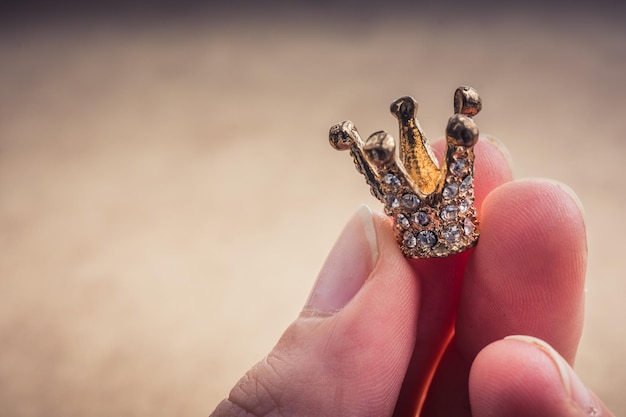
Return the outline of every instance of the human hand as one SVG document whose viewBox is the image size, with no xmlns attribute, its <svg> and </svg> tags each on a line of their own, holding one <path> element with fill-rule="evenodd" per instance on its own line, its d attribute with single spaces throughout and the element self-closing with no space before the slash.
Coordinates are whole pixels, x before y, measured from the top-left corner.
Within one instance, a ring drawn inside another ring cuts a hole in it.
<svg viewBox="0 0 626 417">
<path fill-rule="evenodd" d="M 326 260 L 304 308 L 267 357 L 248 372 L 213 413 L 213 417 L 236 416 L 415 416 L 503 416 L 612 416 L 597 397 L 587 390 L 571 368 L 582 329 L 586 247 L 585 228 L 579 201 L 566 186 L 543 180 L 513 180 L 505 151 L 491 140 L 482 140 L 476 145 L 475 190 L 482 234 L 477 248 L 444 259 L 406 260 L 396 245 L 389 219 L 363 208 L 350 220 Z M 442 140 L 434 148 L 442 149 Z"/>
</svg>

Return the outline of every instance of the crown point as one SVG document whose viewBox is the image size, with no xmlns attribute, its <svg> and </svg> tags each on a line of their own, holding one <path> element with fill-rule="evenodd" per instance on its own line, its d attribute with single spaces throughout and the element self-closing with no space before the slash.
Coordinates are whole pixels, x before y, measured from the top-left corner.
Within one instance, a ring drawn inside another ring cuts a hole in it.
<svg viewBox="0 0 626 417">
<path fill-rule="evenodd" d="M 482 102 L 478 92 L 474 88 L 465 86 L 466 87 L 460 87 L 455 91 L 454 100 L 454 109 L 455 113 L 464 115 L 469 117 L 473 117 L 481 111 L 482 107 Z"/>
<path fill-rule="evenodd" d="M 390 110 L 393 115 L 395 115 L 398 119 L 403 120 L 414 118 L 417 112 L 418 105 L 415 99 L 409 96 L 405 96 L 398 99 L 393 102 L 390 106 Z"/>
<path fill-rule="evenodd" d="M 474 145 L 478 139 L 479 133 L 478 128 L 471 118 L 462 114 L 457 114 L 449 119 L 446 132 L 447 141 L 457 146 L 470 147 Z"/>
<path fill-rule="evenodd" d="M 368 159 L 376 166 L 381 166 L 390 161 L 395 155 L 395 142 L 392 136 L 383 131 L 379 131 L 371 135 L 365 142 L 363 149 Z"/>
<path fill-rule="evenodd" d="M 329 131 L 329 141 L 332 147 L 337 150 L 348 150 L 355 140 L 354 137 L 354 133 L 355 129 L 354 124 L 350 121 L 343 121 L 332 126 Z"/>
</svg>

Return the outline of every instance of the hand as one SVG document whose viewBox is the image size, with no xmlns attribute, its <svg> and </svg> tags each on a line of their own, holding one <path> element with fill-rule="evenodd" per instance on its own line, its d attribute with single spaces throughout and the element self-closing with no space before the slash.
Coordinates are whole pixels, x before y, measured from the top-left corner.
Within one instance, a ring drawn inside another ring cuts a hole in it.
<svg viewBox="0 0 626 417">
<path fill-rule="evenodd" d="M 476 201 L 481 222 L 481 236 L 477 248 L 445 259 L 406 260 L 397 247 L 389 220 L 362 207 L 348 223 L 328 257 L 301 314 L 285 332 L 274 349 L 239 381 L 228 397 L 217 408 L 211 416 L 413 416 L 507 416 L 611 416 L 602 402 L 585 388 L 569 365 L 573 362 L 582 327 L 586 248 L 585 227 L 578 200 L 566 186 L 543 180 L 512 181 L 506 153 L 493 140 L 483 139 L 476 146 Z"/>
</svg>

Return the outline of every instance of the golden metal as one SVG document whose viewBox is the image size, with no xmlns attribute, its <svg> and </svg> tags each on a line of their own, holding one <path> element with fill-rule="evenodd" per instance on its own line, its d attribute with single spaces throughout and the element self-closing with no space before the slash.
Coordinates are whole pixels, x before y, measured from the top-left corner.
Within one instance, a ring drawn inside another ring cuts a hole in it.
<svg viewBox="0 0 626 417">
<path fill-rule="evenodd" d="M 479 232 L 474 199 L 473 177 L 474 173 L 474 146 L 478 138 L 478 129 L 472 119 L 483 107 L 477 91 L 470 87 L 459 87 L 454 94 L 454 116 L 449 119 L 446 130 L 447 145 L 443 163 L 440 167 L 416 118 L 418 103 L 411 97 L 403 97 L 393 102 L 390 107 L 392 113 L 398 120 L 400 128 L 400 140 L 398 148 L 394 139 L 384 131 L 376 132 L 363 142 L 352 121 L 345 121 L 332 126 L 329 133 L 329 142 L 336 150 L 350 150 L 357 168 L 365 177 L 374 196 L 385 204 L 385 211 L 394 221 L 396 238 L 405 256 L 413 258 L 444 257 L 464 251 L 477 243 Z"/>
</svg>

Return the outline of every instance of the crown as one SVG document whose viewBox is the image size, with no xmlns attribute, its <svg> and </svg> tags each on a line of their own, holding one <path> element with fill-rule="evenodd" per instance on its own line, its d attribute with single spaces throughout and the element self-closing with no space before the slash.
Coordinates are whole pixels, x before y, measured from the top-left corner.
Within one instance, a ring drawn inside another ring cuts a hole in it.
<svg viewBox="0 0 626 417">
<path fill-rule="evenodd" d="M 470 87 L 459 87 L 454 94 L 454 115 L 449 119 L 446 130 L 446 150 L 441 169 L 416 118 L 417 102 L 411 97 L 402 97 L 393 102 L 390 107 L 391 113 L 398 119 L 400 130 L 399 147 L 391 136 L 383 131 L 375 132 L 364 142 L 351 121 L 344 121 L 330 127 L 329 142 L 336 150 L 350 150 L 357 169 L 363 175 L 370 186 L 372 194 L 385 205 L 385 213 L 393 219 L 396 238 L 405 257 L 416 258 L 444 257 L 461 252 L 475 245 L 479 237 L 479 231 L 474 202 L 474 147 L 479 135 L 478 129 L 472 118 L 482 109 L 481 100 L 476 90 Z"/>
</svg>

